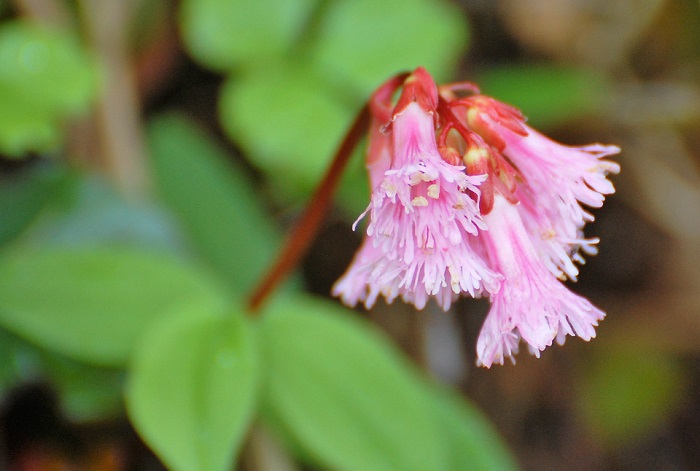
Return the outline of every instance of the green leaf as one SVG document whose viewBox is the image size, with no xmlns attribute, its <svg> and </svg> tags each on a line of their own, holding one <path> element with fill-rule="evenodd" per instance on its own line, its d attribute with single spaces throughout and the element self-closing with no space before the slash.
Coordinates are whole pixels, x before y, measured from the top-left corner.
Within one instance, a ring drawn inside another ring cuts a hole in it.
<svg viewBox="0 0 700 471">
<path fill-rule="evenodd" d="M 145 328 L 154 320 L 183 305 L 214 306 L 223 304 L 223 297 L 214 284 L 202 274 L 171 258 L 142 251 L 112 248 L 26 248 L 7 253 L 0 261 L 0 323 L 12 331 L 38 345 L 76 359 L 99 365 L 119 366 L 124 364 Z"/>
<path fill-rule="evenodd" d="M 239 293 L 248 291 L 268 267 L 281 239 L 263 209 L 260 197 L 240 166 L 234 164 L 221 148 L 212 142 L 212 138 L 183 117 L 171 115 L 158 118 L 150 123 L 149 136 L 154 172 L 162 198 L 175 212 L 199 251 L 228 281 L 230 286 Z"/>
<path fill-rule="evenodd" d="M 585 420 L 593 434 L 609 446 L 616 446 L 635 438 L 656 427 L 678 403 L 682 396 L 686 386 L 685 375 L 677 359 L 666 353 L 656 352 L 646 349 L 621 349 L 617 351 L 601 352 L 597 358 L 590 359 L 579 383 L 579 403 L 581 415 Z"/>
<path fill-rule="evenodd" d="M 3 181 L 0 187 L 0 232 L 0 244 L 3 244 L 19 235 L 38 215 L 43 207 L 56 195 L 60 188 L 67 183 L 67 173 L 62 169 L 54 167 L 48 168 L 43 167 L 39 168 L 33 168 L 8 181 Z"/>
<path fill-rule="evenodd" d="M 227 81 L 223 88 L 220 104 L 222 125 L 231 139 L 243 146 L 253 164 L 264 172 L 274 182 L 275 190 L 293 194 L 308 192 L 314 187 L 329 164 L 331 158 L 353 117 L 352 112 L 332 94 L 313 70 L 301 65 L 286 64 L 259 68 Z"/>
<path fill-rule="evenodd" d="M 300 297 L 278 299 L 269 308 L 260 326 L 261 348 L 265 355 L 266 376 L 265 406 L 325 467 L 342 470 L 412 470 L 445 469 L 445 451 L 439 439 L 430 403 L 426 402 L 422 383 L 390 344 L 365 325 L 343 314 L 343 310 L 332 304 Z"/>
<path fill-rule="evenodd" d="M 429 0 L 338 0 L 329 3 L 323 19 L 312 56 L 319 66 L 334 72 L 348 84 L 354 85 L 362 98 L 366 98 L 369 93 L 394 74 L 423 65 L 439 82 L 450 78 L 467 45 L 467 19 L 457 7 L 448 2 Z"/>
<path fill-rule="evenodd" d="M 180 23 L 185 44 L 193 57 L 212 69 L 224 71 L 242 63 L 264 61 L 269 55 L 282 55 L 289 52 L 294 42 L 303 32 L 311 9 L 316 2 L 312 0 L 268 0 L 264 2 L 253 0 L 185 0 L 181 3 L 180 14 Z"/>
<path fill-rule="evenodd" d="M 431 393 L 435 416 L 440 426 L 441 436 L 449 451 L 450 465 L 444 469 L 478 471 L 515 471 L 517 467 L 506 448 L 492 426 L 478 410 L 471 404 L 449 391 L 435 388 Z"/>
<path fill-rule="evenodd" d="M 239 311 L 230 312 L 228 317 L 220 316 L 221 312 L 190 308 L 156 326 L 145 339 L 135 358 L 127 392 L 127 410 L 136 429 L 170 469 L 178 471 L 223 471 L 232 469 L 232 463 L 240 446 L 254 409 L 259 367 L 251 328 Z"/>
<path fill-rule="evenodd" d="M 479 75 L 478 82 L 482 92 L 519 108 L 528 117 L 530 124 L 542 127 L 550 127 L 565 121 L 586 116 L 601 110 L 604 101 L 610 90 L 610 86 L 603 74 L 594 70 L 557 66 L 509 65 L 496 68 Z"/>
<path fill-rule="evenodd" d="M 4 65 L 0 70 L 0 101 L 3 105 L 0 109 L 0 151 L 12 156 L 20 156 L 28 151 L 43 151 L 58 144 L 60 134 L 60 120 L 85 109 L 96 92 L 96 68 L 76 40 L 64 33 L 47 29 L 35 24 L 18 21 L 0 26 L 0 63 Z"/>
</svg>

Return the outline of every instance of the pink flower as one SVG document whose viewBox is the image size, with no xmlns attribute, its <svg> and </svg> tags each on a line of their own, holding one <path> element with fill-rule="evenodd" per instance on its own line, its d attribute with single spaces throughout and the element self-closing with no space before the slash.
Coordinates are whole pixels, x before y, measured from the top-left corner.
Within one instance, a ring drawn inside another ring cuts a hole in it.
<svg viewBox="0 0 700 471">
<path fill-rule="evenodd" d="M 444 309 L 448 309 L 453 299 L 462 293 L 480 297 L 484 290 L 491 292 L 498 289 L 499 277 L 487 267 L 485 261 L 472 248 L 470 240 L 485 228 L 477 207 L 478 186 L 484 177 L 466 175 L 463 166 L 455 166 L 445 161 L 438 150 L 435 137 L 434 109 L 424 109 L 435 89 L 431 79 L 423 88 L 405 88 L 403 93 L 423 94 L 401 106 L 401 99 L 395 109 L 391 124 L 392 148 L 390 167 L 385 170 L 382 157 L 370 156 L 369 161 L 378 164 L 369 170 L 373 191 L 368 209 L 370 217 L 366 239 L 348 271 L 334 286 L 333 293 L 351 306 L 362 300 L 369 309 L 381 293 L 390 303 L 398 296 L 422 310 L 430 296 L 434 296 Z"/>
<path fill-rule="evenodd" d="M 592 145 L 571 148 L 554 142 L 528 126 L 518 110 L 481 94 L 473 84 L 456 84 L 437 88 L 425 70 L 419 68 L 400 85 L 395 79 L 378 89 L 371 101 L 372 121 L 367 163 L 372 193 L 368 208 L 357 221 L 369 214 L 367 236 L 349 268 L 332 291 L 351 307 L 362 301 L 370 309 L 381 294 L 390 303 L 399 296 L 421 310 L 432 296 L 445 311 L 459 295 L 488 296 L 493 304 L 477 341 L 478 364 L 489 367 L 517 353 L 521 339 L 536 356 L 556 340 L 561 345 L 568 334 L 588 341 L 595 336 L 595 327 L 606 314 L 585 299 L 571 292 L 561 281 L 578 277 L 576 262 L 584 262 L 578 251 L 595 254 L 597 239 L 585 239 L 582 228 L 594 218 L 584 207 L 601 207 L 606 196 L 615 190 L 607 175 L 619 172 L 619 165 L 604 159 L 620 151 L 616 146 Z M 401 92 L 394 106 L 391 97 L 401 85 Z"/>
<path fill-rule="evenodd" d="M 583 239 L 582 227 L 595 218 L 580 205 L 597 208 L 602 206 L 606 195 L 614 193 L 614 187 L 606 177 L 608 173 L 619 173 L 619 164 L 602 159 L 619 152 L 619 147 L 595 144 L 581 147 L 564 146 L 551 140 L 524 124 L 524 120 L 516 110 L 493 99 L 478 95 L 464 100 L 474 104 L 468 113 L 469 124 L 482 132 L 486 140 L 499 147 L 501 151 L 517 168 L 524 181 L 515 192 L 516 198 L 523 204 L 524 224 L 532 236 L 538 252 L 544 256 L 549 269 L 559 277 L 567 277 L 575 281 L 578 273 L 570 254 L 574 253 L 574 260 L 584 262 L 577 252 L 579 248 L 589 254 L 595 254 L 597 239 Z"/>
<path fill-rule="evenodd" d="M 563 345 L 566 335 L 576 335 L 587 341 L 596 336 L 594 327 L 606 315 L 585 299 L 569 291 L 549 270 L 537 250 L 530 234 L 525 226 L 518 206 L 513 205 L 499 195 L 495 199 L 492 212 L 484 218 L 490 230 L 482 234 L 492 265 L 504 278 L 500 290 L 491 297 L 492 307 L 486 318 L 477 342 L 478 364 L 489 367 L 494 363 L 503 364 L 504 358 L 513 356 L 518 350 L 519 340 L 523 339 L 536 356 L 556 339 L 559 344 Z"/>
</svg>

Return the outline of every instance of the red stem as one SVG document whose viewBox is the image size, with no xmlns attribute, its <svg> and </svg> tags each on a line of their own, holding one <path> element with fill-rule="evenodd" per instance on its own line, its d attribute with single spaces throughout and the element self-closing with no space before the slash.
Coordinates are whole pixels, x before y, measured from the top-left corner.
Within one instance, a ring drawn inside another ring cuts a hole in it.
<svg viewBox="0 0 700 471">
<path fill-rule="evenodd" d="M 251 313 L 255 314 L 259 309 L 264 301 L 272 292 L 278 284 L 282 282 L 296 265 L 304 254 L 318 232 L 320 225 L 332 202 L 332 197 L 355 147 L 367 130 L 370 119 L 369 105 L 365 104 L 359 112 L 347 133 L 321 183 L 314 193 L 308 206 L 285 243 L 275 263 L 267 273 L 250 296 L 248 306 Z"/>
</svg>

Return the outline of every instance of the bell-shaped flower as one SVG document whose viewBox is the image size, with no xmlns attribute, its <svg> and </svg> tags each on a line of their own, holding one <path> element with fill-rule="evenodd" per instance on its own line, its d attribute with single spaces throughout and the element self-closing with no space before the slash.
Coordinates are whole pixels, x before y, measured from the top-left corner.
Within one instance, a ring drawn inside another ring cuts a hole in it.
<svg viewBox="0 0 700 471">
<path fill-rule="evenodd" d="M 380 174 L 376 167 L 370 169 L 370 179 L 373 189 L 370 204 L 365 212 L 370 218 L 366 239 L 348 271 L 334 286 L 333 293 L 352 306 L 361 300 L 370 308 L 380 292 L 391 303 L 398 295 L 421 310 L 432 295 L 445 310 L 461 292 L 478 297 L 485 291 L 497 292 L 500 277 L 488 268 L 484 260 L 472 247 L 472 240 L 485 226 L 479 213 L 477 202 L 479 193 L 478 186 L 485 177 L 466 175 L 464 166 L 457 166 L 445 161 L 438 150 L 435 135 L 435 110 L 430 108 L 435 87 L 431 80 L 421 84 L 422 75 L 416 74 L 420 86 L 405 87 L 385 132 L 392 133 L 391 165 Z M 369 163 L 382 161 L 371 154 L 372 149 L 387 149 L 370 141 Z"/>
<path fill-rule="evenodd" d="M 573 293 L 550 271 L 537 251 L 531 235 L 524 225 L 520 208 L 507 201 L 502 195 L 496 195 L 493 210 L 483 218 L 490 229 L 481 234 L 493 268 L 503 276 L 501 289 L 491 297 L 492 305 L 483 326 L 477 342 L 477 364 L 489 367 L 495 363 L 503 364 L 505 357 L 513 358 L 521 339 L 528 343 L 531 352 L 537 355 L 555 340 L 562 345 L 567 335 L 575 335 L 585 340 L 595 337 L 595 327 L 605 316 L 604 312 L 594 306 L 587 300 Z"/>
</svg>

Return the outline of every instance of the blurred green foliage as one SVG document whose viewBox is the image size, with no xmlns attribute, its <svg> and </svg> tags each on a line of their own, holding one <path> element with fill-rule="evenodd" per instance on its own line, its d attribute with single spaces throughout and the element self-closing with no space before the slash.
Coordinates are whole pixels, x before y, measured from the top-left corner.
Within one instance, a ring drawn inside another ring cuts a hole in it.
<svg viewBox="0 0 700 471">
<path fill-rule="evenodd" d="M 299 39 L 308 25 L 313 9 L 318 2 L 311 0 L 275 0 L 264 2 L 252 0 L 183 0 L 180 7 L 180 24 L 183 38 L 191 55 L 209 68 L 222 72 L 228 72 L 244 65 L 279 60 L 290 53 L 295 41 Z"/>
<path fill-rule="evenodd" d="M 0 76 L 0 150 L 7 156 L 20 157 L 28 151 L 45 151 L 56 147 L 63 139 L 61 120 L 86 110 L 97 90 L 97 71 L 94 61 L 90 58 L 77 40 L 68 34 L 26 22 L 16 21 L 5 23 L 0 27 Z"/>
<path fill-rule="evenodd" d="M 292 64 L 248 71 L 243 76 L 230 79 L 224 87 L 220 103 L 222 124 L 229 134 L 236 137 L 247 151 L 255 155 L 255 163 L 274 183 L 275 188 L 290 194 L 310 191 L 319 180 L 328 165 L 334 149 L 340 141 L 351 116 L 346 106 L 335 97 L 322 78 L 307 66 Z M 309 132 L 314 138 L 309 139 Z"/>
<path fill-rule="evenodd" d="M 284 297 L 270 307 L 261 325 L 261 345 L 266 362 L 267 376 L 265 398 L 271 410 L 326 468 L 351 470 L 430 469 L 445 469 L 445 453 L 420 385 L 395 353 L 384 341 L 352 319 L 343 316 L 334 305 Z"/>
<path fill-rule="evenodd" d="M 265 208 L 260 204 L 261 196 L 243 169 L 232 162 L 228 155 L 206 134 L 182 116 L 170 115 L 155 118 L 149 123 L 148 136 L 156 185 L 163 202 L 173 211 L 196 250 L 226 281 L 226 285 L 242 295 L 250 290 L 271 262 L 274 254 L 281 242 L 281 237 L 265 213 Z"/>
<path fill-rule="evenodd" d="M 204 276 L 168 257 L 147 252 L 110 247 L 102 249 L 32 248 L 17 250 L 2 258 L 0 265 L 0 318 L 4 326 L 40 345 L 71 357 L 94 364 L 110 366 L 124 366 L 134 346 L 152 321 L 183 305 L 196 304 L 210 305 L 220 303 L 220 293 L 204 280 Z"/>
<path fill-rule="evenodd" d="M 253 414 L 256 401 L 260 368 L 251 328 L 242 311 L 199 306 L 188 306 L 166 320 L 145 339 L 130 371 L 130 382 L 127 392 L 127 405 L 130 418 L 143 437 L 171 469 L 200 471 L 231 469 L 231 463 L 242 442 Z"/>
<path fill-rule="evenodd" d="M 64 173 L 58 176 L 56 184 L 47 189 L 47 199 L 33 218 L 25 216 L 26 224 L 18 233 L 17 246 L 43 247 L 48 245 L 75 248 L 96 247 L 137 247 L 163 253 L 172 252 L 183 255 L 182 238 L 172 219 L 161 206 L 143 201 L 127 201 L 115 188 L 101 176 L 63 169 Z M 27 179 L 35 172 L 42 173 L 42 169 L 35 169 L 28 174 Z"/>
<path fill-rule="evenodd" d="M 22 173 L 12 180 L 4 181 L 0 187 L 0 218 L 3 222 L 0 226 L 0 244 L 4 244 L 21 234 L 34 219 L 38 216 L 41 211 L 58 192 L 60 187 L 65 185 L 69 176 L 65 169 L 57 167 L 48 167 Z"/>
<path fill-rule="evenodd" d="M 420 65 L 426 67 L 438 81 L 444 81 L 454 73 L 455 66 L 467 43 L 468 26 L 466 18 L 452 5 L 447 2 L 419 0 L 391 0 L 380 2 L 369 0 L 337 0 L 329 3 L 322 16 L 317 33 L 310 48 L 311 61 L 328 74 L 327 79 L 332 83 L 339 83 L 356 92 L 358 98 L 364 98 L 391 75 L 406 70 L 411 70 Z"/>
</svg>

